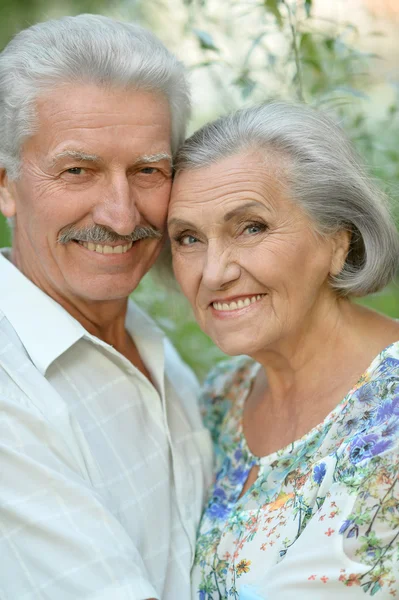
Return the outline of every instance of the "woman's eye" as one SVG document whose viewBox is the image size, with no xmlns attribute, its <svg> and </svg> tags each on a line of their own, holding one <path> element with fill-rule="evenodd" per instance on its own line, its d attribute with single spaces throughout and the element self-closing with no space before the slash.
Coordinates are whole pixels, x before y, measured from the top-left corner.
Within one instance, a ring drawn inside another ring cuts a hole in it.
<svg viewBox="0 0 399 600">
<path fill-rule="evenodd" d="M 181 236 L 178 240 L 179 244 L 185 246 L 190 246 L 194 244 L 198 241 L 194 236 L 188 234 Z"/>
<path fill-rule="evenodd" d="M 253 223 L 247 226 L 246 226 L 243 232 L 244 233 L 246 233 L 250 235 L 254 235 L 263 231 L 266 229 L 266 226 L 262 224 L 258 223 Z"/>
</svg>

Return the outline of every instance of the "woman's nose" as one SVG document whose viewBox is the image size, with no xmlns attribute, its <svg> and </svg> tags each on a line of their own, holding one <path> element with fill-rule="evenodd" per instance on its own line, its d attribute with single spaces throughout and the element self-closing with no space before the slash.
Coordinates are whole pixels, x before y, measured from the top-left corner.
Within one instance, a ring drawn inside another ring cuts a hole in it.
<svg viewBox="0 0 399 600">
<path fill-rule="evenodd" d="M 209 245 L 205 261 L 202 277 L 203 284 L 209 289 L 215 291 L 226 288 L 231 283 L 239 279 L 241 272 L 238 262 L 236 262 L 234 254 L 230 249 L 219 250 L 211 245 Z"/>
</svg>

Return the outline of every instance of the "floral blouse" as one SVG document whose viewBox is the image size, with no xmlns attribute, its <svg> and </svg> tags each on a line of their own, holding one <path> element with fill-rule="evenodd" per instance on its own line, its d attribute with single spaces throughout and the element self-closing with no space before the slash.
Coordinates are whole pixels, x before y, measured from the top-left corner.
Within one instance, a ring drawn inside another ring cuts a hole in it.
<svg viewBox="0 0 399 600">
<path fill-rule="evenodd" d="M 215 442 L 217 467 L 216 480 L 200 526 L 192 578 L 192 598 L 198 600 L 230 599 L 249 600 L 334 600 L 338 598 L 361 599 L 375 596 L 377 600 L 399 597 L 399 482 L 398 478 L 399 422 L 399 342 L 395 342 L 377 356 L 355 386 L 323 422 L 300 439 L 270 455 L 260 458 L 250 452 L 242 431 L 242 414 L 245 400 L 260 365 L 243 356 L 219 365 L 208 378 L 203 395 L 205 419 Z M 253 465 L 260 467 L 257 480 L 240 499 L 243 486 Z"/>
</svg>

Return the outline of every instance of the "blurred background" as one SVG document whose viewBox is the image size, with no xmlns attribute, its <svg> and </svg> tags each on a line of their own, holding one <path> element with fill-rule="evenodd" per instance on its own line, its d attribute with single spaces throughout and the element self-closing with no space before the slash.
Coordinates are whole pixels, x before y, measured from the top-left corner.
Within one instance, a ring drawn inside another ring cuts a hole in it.
<svg viewBox="0 0 399 600">
<path fill-rule="evenodd" d="M 153 30 L 168 47 L 189 67 L 193 94 L 193 118 L 189 133 L 208 120 L 236 108 L 273 98 L 304 101 L 323 108 L 338 119 L 369 166 L 370 172 L 389 196 L 398 222 L 399 172 L 399 0 L 75 0 L 0 0 L 0 48 L 4 47 L 16 32 L 38 21 L 86 12 L 103 14 L 124 20 L 137 22 Z M 158 321 L 171 338 L 184 358 L 201 377 L 222 355 L 196 326 L 186 303 L 178 294 L 168 291 L 147 276 L 132 296 Z M 395 283 L 379 294 L 361 301 L 380 311 L 399 319 L 399 290 Z M 0 214 L 0 246 L 10 245 L 7 225 Z"/>
</svg>

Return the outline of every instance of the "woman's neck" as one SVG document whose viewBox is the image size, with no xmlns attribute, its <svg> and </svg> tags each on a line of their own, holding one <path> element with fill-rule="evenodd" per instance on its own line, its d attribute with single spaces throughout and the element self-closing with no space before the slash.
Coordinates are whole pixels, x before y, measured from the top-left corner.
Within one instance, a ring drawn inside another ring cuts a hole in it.
<svg viewBox="0 0 399 600">
<path fill-rule="evenodd" d="M 254 357 L 263 367 L 257 378 L 246 404 L 244 416 L 245 432 L 249 446 L 255 454 L 265 455 L 301 437 L 313 427 L 319 424 L 335 407 L 355 384 L 377 354 L 385 347 L 399 339 L 399 323 L 341 298 L 326 314 L 320 313 L 321 320 L 306 323 L 296 335 Z"/>
</svg>

